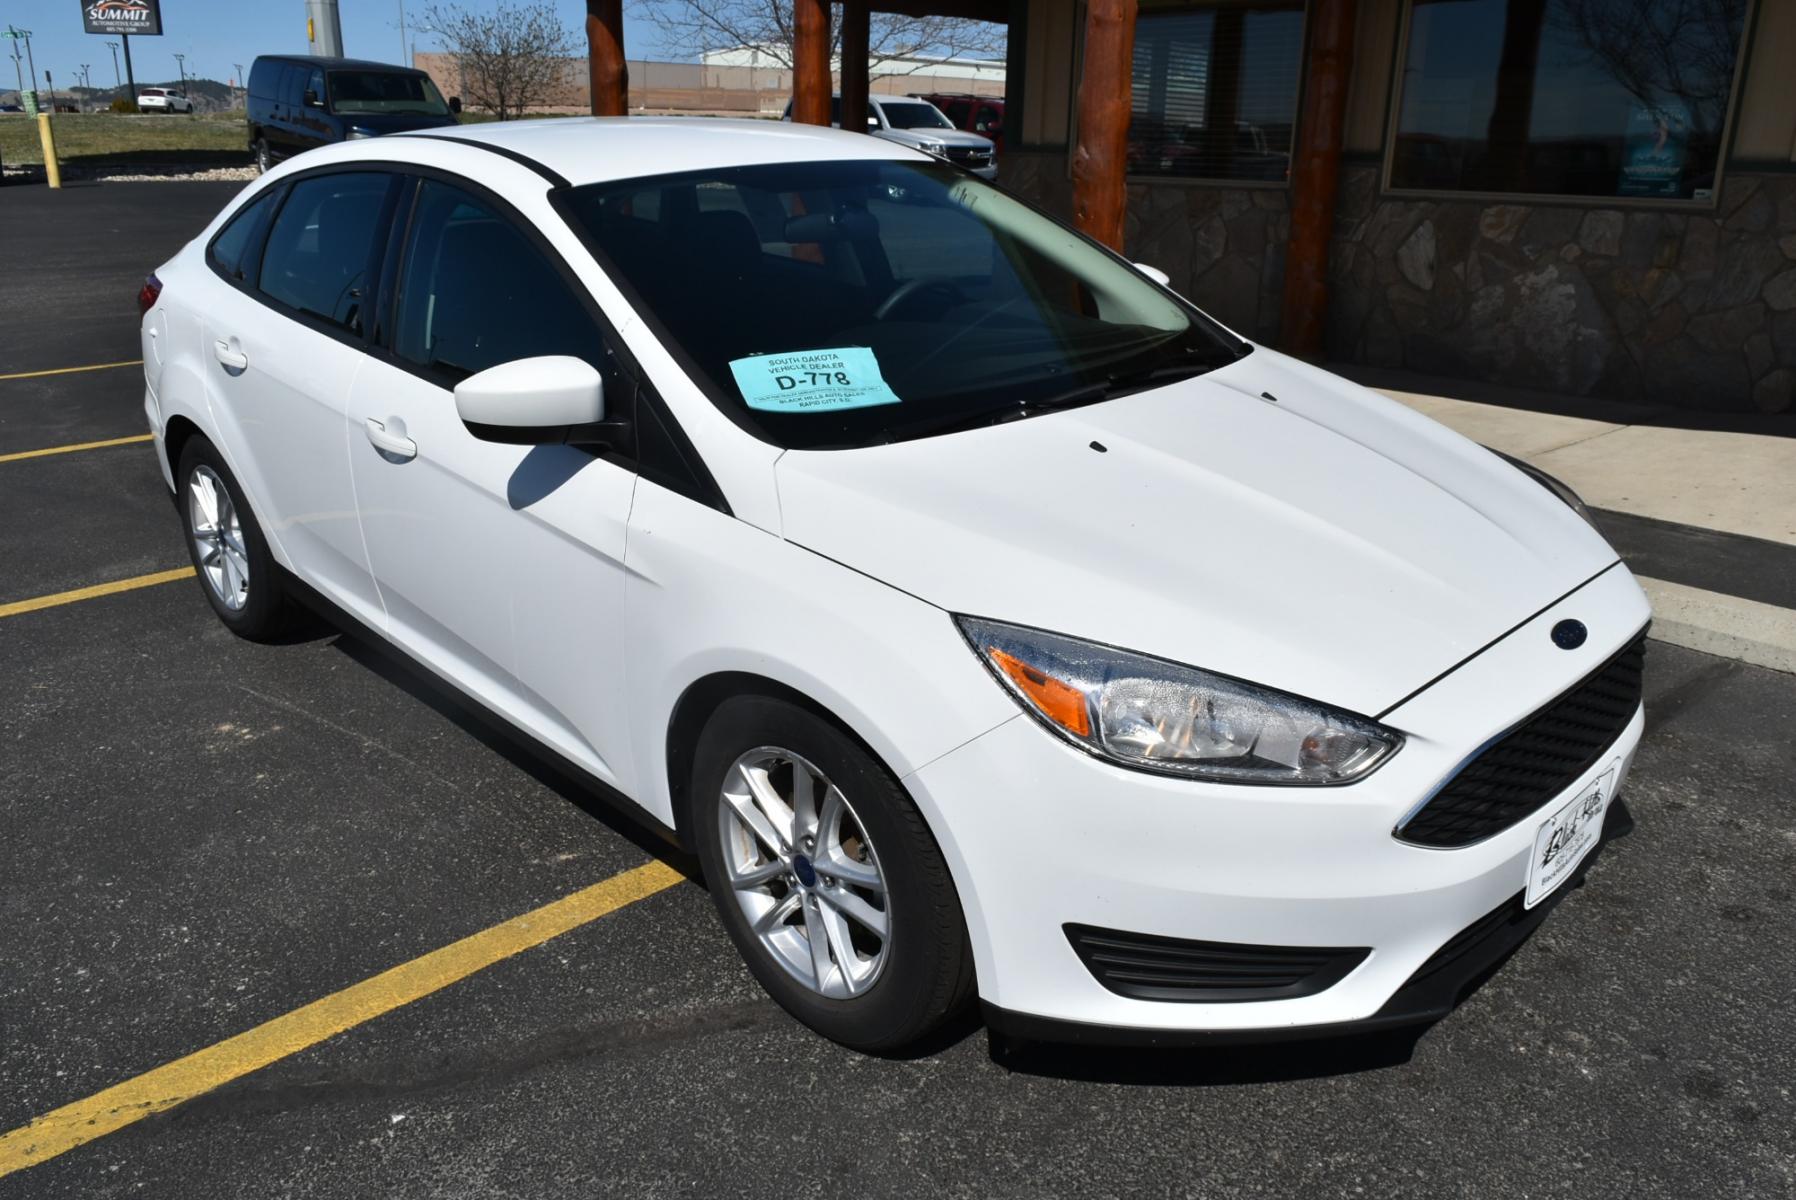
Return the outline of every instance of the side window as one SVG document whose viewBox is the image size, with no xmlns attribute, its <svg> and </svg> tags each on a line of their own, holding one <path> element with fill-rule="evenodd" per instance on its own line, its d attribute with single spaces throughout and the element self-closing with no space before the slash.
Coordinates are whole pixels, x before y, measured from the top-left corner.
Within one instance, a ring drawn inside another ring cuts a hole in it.
<svg viewBox="0 0 1796 1200">
<path fill-rule="evenodd" d="M 393 346 L 396 355 L 454 381 L 500 363 L 544 355 L 581 357 L 606 374 L 608 387 L 614 382 L 604 342 L 587 311 L 549 260 L 514 224 L 483 201 L 456 187 L 427 179 L 420 186 L 400 278 Z"/>
<path fill-rule="evenodd" d="M 385 200 L 394 177 L 383 173 L 361 172 L 316 176 L 294 182 L 270 230 L 262 260 L 259 282 L 261 292 L 274 300 L 354 333 L 361 333 L 364 295 L 372 278 L 371 261 L 378 239 Z"/>
<path fill-rule="evenodd" d="M 218 272 L 233 280 L 246 279 L 246 267 L 253 269 L 254 263 L 244 263 L 245 254 L 255 243 L 260 230 L 271 212 L 280 188 L 272 188 L 240 210 L 215 237 L 208 251 L 208 260 Z"/>
</svg>

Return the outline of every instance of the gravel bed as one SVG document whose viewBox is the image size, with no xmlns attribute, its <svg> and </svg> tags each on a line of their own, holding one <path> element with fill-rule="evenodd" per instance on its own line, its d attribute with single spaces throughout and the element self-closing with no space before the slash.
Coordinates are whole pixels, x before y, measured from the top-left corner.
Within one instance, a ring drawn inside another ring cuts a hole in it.
<svg viewBox="0 0 1796 1200">
<path fill-rule="evenodd" d="M 168 165 L 145 165 L 133 164 L 116 166 L 64 166 L 62 176 L 65 181 L 141 182 L 150 181 L 249 181 L 257 177 L 254 165 L 215 167 Z M 17 166 L 6 165 L 4 172 L 6 182 L 43 182 L 45 169 L 36 163 Z"/>
</svg>

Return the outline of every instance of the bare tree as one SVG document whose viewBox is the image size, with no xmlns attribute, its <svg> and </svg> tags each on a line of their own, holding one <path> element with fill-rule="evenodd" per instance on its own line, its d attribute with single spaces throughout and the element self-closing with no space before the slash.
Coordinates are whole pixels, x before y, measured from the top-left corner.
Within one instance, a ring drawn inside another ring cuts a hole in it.
<svg viewBox="0 0 1796 1200">
<path fill-rule="evenodd" d="M 441 39 L 446 51 L 457 60 L 464 101 L 492 112 L 501 120 L 515 119 L 532 106 L 546 103 L 565 85 L 568 61 L 576 55 L 576 40 L 561 23 L 553 6 L 545 3 L 513 3 L 503 0 L 494 8 L 471 9 L 458 4 L 434 4 L 423 12 L 419 27 Z"/>
<path fill-rule="evenodd" d="M 792 66 L 793 0 L 643 0 L 640 11 L 658 29 L 660 50 L 678 57 L 719 50 L 748 49 L 788 70 Z M 869 14 L 869 58 L 876 67 L 921 54 L 948 57 L 1002 58 L 1006 48 L 1006 27 L 961 17 L 918 17 L 876 12 Z M 840 51 L 840 5 L 832 8 L 831 47 L 832 58 Z M 909 73 L 919 68 L 913 65 L 883 73 Z"/>
<path fill-rule="evenodd" d="M 1649 111 L 1657 111 L 1669 101 L 1684 101 L 1697 130 L 1708 133 L 1718 128 L 1731 89 L 1747 0 L 1567 0 L 1553 12 L 1552 23 L 1573 37 L 1583 50 Z"/>
</svg>

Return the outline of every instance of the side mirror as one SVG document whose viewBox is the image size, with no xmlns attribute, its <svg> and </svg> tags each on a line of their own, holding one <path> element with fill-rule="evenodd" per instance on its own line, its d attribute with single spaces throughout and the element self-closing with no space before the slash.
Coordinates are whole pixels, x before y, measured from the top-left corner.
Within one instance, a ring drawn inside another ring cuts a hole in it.
<svg viewBox="0 0 1796 1200">
<path fill-rule="evenodd" d="M 458 115 L 463 111 L 462 101 L 459 96 L 451 96 L 448 101 L 448 105 L 452 114 Z"/>
<path fill-rule="evenodd" d="M 303 92 L 303 102 L 305 106 L 312 107 L 322 107 L 321 101 L 316 91 L 308 88 Z"/>
<path fill-rule="evenodd" d="M 563 443 L 581 427 L 603 422 L 605 413 L 602 378 L 596 369 L 584 360 L 568 356 L 540 356 L 497 365 L 466 378 L 453 389 L 458 414 L 475 438 L 498 443 L 527 445 Z"/>
<path fill-rule="evenodd" d="M 1170 278 L 1167 273 L 1153 266 L 1137 262 L 1132 265 L 1142 274 L 1162 286 L 1170 287 Z"/>
</svg>

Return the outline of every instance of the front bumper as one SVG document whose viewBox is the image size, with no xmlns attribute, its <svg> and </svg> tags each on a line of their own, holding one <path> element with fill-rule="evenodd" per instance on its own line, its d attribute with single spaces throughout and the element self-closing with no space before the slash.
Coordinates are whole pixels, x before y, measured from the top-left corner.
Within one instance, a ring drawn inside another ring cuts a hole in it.
<svg viewBox="0 0 1796 1200">
<path fill-rule="evenodd" d="M 1484 841 L 1450 851 L 1407 844 L 1391 836 L 1398 821 L 1478 747 L 1584 677 L 1632 639 L 1650 615 L 1636 583 L 1617 565 L 1381 718 L 1407 735 L 1404 749 L 1361 783 L 1339 788 L 1256 788 L 1207 784 L 1131 771 L 1080 753 L 1021 716 L 913 773 L 906 782 L 938 819 L 972 936 L 982 1000 L 1001 1030 L 1105 1030 L 1103 1040 L 1272 1039 L 1431 1019 L 1449 1009 L 1465 981 L 1460 971 L 1423 970 L 1458 935 L 1508 906 L 1524 888 L 1538 824 L 1558 805 L 1610 769 L 1621 788 L 1645 723 L 1640 710 L 1593 765 L 1534 814 Z M 1345 977 L 1317 992 L 1280 999 L 1204 1003 L 1141 999 L 1109 990 L 1087 969 L 1064 931 L 1069 924 L 1164 937 L 1266 947 L 1358 947 L 1370 950 Z M 1528 934 L 1549 906 L 1543 903 L 1516 922 L 1496 921 L 1506 932 L 1493 953 L 1461 956 L 1476 973 Z M 1557 621 L 1575 614 L 1593 630 L 1591 641 L 1574 653 L 1558 650 L 1547 633 Z"/>
</svg>

